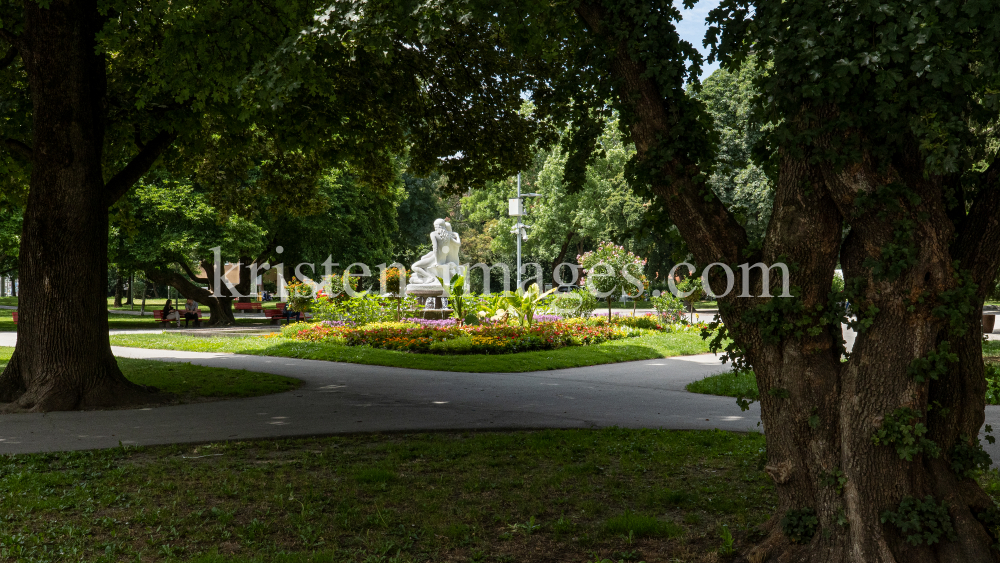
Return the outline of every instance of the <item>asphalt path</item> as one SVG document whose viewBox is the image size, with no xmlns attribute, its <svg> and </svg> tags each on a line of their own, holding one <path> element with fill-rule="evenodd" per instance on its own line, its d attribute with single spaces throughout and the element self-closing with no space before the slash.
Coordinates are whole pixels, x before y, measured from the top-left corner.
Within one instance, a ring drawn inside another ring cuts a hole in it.
<svg viewBox="0 0 1000 563">
<path fill-rule="evenodd" d="M 686 383 L 725 369 L 714 355 L 703 355 L 529 373 L 463 373 L 407 369 L 285 358 L 114 347 L 118 356 L 268 372 L 302 379 L 305 385 L 295 391 L 248 399 L 126 410 L 0 415 L 0 452 L 11 453 L 76 450 L 132 445 L 144 445 L 353 433 L 428 430 L 483 430 L 543 428 L 596 428 L 614 426 L 645 428 L 755 430 L 760 411 L 741 412 L 733 399 L 688 393 L 682 389 Z"/>
<path fill-rule="evenodd" d="M 594 428 L 609 427 L 759 431 L 759 407 L 754 403 L 748 412 L 741 411 L 733 398 L 694 394 L 683 390 L 687 383 L 727 369 L 715 355 L 707 354 L 578 368 L 522 373 L 468 373 L 407 369 L 287 358 L 113 347 L 117 356 L 266 372 L 298 378 L 305 384 L 295 391 L 254 398 L 124 410 L 9 414 L 0 416 L 0 454 L 96 449 L 128 445 L 151 445 L 360 433 L 451 430 L 500 430 L 546 428 Z M 1000 406 L 987 406 L 986 421 L 1000 431 Z M 15 333 L 0 333 L 0 345 L 11 346 L 16 340 Z M 994 460 L 1000 460 L 1000 444 L 985 445 Z"/>
</svg>

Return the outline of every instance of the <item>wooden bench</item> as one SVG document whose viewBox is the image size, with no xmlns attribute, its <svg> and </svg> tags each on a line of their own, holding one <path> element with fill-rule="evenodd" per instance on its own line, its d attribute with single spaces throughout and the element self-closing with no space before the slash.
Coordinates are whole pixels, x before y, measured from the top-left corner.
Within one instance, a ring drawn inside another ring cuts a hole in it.
<svg viewBox="0 0 1000 563">
<path fill-rule="evenodd" d="M 180 322 L 172 319 L 163 319 L 163 310 L 153 310 L 153 321 L 163 323 Z M 181 316 L 180 320 L 185 322 L 185 326 L 187 326 L 187 322 L 184 318 L 184 313 L 185 312 L 181 311 Z M 197 311 L 197 318 L 199 322 L 202 317 L 200 311 Z"/>
<path fill-rule="evenodd" d="M 17 325 L 18 321 L 19 316 L 18 311 L 14 310 L 12 314 L 13 318 L 13 322 Z"/>
<path fill-rule="evenodd" d="M 284 316 L 287 303 L 279 302 L 275 308 L 263 309 L 263 312 L 266 318 L 270 319 L 270 324 L 280 324 L 280 321 L 286 317 Z M 302 321 L 312 317 L 307 313 L 303 313 L 299 316 Z M 287 322 L 291 322 L 290 318 Z"/>
<path fill-rule="evenodd" d="M 246 303 L 240 302 L 236 302 L 234 306 L 236 311 L 242 311 L 259 312 L 263 311 L 261 302 L 252 302 Z"/>
</svg>

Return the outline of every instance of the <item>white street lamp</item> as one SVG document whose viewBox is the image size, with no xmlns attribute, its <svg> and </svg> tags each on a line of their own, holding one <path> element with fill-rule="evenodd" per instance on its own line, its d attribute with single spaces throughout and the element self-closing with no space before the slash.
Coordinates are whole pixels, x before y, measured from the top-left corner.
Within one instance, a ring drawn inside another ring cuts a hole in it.
<svg viewBox="0 0 1000 563">
<path fill-rule="evenodd" d="M 516 270 L 517 288 L 521 289 L 521 246 L 522 240 L 527 241 L 527 229 L 531 227 L 522 223 L 521 217 L 527 215 L 522 198 L 527 197 L 544 197 L 543 194 L 533 193 L 521 194 L 521 174 L 519 171 L 517 179 L 517 197 L 513 199 L 509 199 L 509 215 L 517 218 L 517 222 L 514 228 L 510 232 L 516 235 L 517 250 L 516 248 L 517 261 Z"/>
</svg>

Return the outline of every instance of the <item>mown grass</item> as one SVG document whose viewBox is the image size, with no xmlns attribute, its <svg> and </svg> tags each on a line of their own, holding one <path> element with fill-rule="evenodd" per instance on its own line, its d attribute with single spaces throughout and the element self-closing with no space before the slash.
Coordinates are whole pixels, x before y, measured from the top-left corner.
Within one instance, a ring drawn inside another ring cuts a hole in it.
<svg viewBox="0 0 1000 563">
<path fill-rule="evenodd" d="M 169 323 L 169 327 L 165 327 L 163 323 L 153 319 L 153 308 L 147 308 L 143 316 L 110 313 L 108 317 L 109 329 L 114 330 L 147 330 L 154 329 L 175 330 L 175 323 Z M 0 309 L 0 331 L 17 331 L 17 326 L 13 321 L 12 310 Z M 270 322 L 261 315 L 259 318 L 236 319 L 238 326 L 264 326 Z M 203 323 L 209 318 L 203 313 Z M 193 328 L 193 322 L 188 325 Z M 156 309 L 161 309 L 162 305 Z"/>
<path fill-rule="evenodd" d="M 708 376 L 704 379 L 687 384 L 685 388 L 690 392 L 733 397 L 742 397 L 758 399 L 759 393 L 753 372 L 729 372 Z M 987 404 L 996 405 L 1000 404 L 1000 340 L 983 341 L 983 354 L 986 365 L 986 374 L 988 386 L 986 397 Z"/>
<path fill-rule="evenodd" d="M 742 541 L 775 510 L 775 495 L 770 478 L 760 469 L 764 440 L 760 434 L 608 429 L 497 433 L 454 433 L 360 436 L 266 442 L 243 442 L 0 457 L 0 560 L 32 562 L 68 561 L 357 562 L 475 561 L 479 562 L 588 561 L 718 561 L 719 527 L 725 524 Z"/>
<path fill-rule="evenodd" d="M 574 346 L 555 350 L 496 355 L 467 355 L 451 356 L 409 353 L 325 343 L 315 343 L 280 337 L 226 337 L 206 338 L 164 334 L 111 335 L 111 344 L 117 346 L 207 352 L 226 352 L 257 355 L 287 357 L 418 369 L 480 373 L 485 372 L 513 373 L 587 366 L 704 353 L 709 349 L 698 332 L 656 334 L 608 342 L 594 346 Z"/>
<path fill-rule="evenodd" d="M 759 395 L 754 373 L 749 371 L 743 372 L 729 372 L 707 376 L 703 379 L 688 384 L 684 387 L 688 392 L 733 397 L 741 397 L 757 399 Z"/>
<path fill-rule="evenodd" d="M 273 374 L 179 363 L 125 358 L 117 358 L 118 364 L 126 378 L 134 383 L 155 387 L 164 392 L 176 395 L 179 403 L 208 398 L 238 398 L 253 397 L 288 391 L 298 388 L 302 382 L 293 378 Z M 0 347 L 0 370 L 2 370 L 13 354 L 14 347 Z"/>
</svg>

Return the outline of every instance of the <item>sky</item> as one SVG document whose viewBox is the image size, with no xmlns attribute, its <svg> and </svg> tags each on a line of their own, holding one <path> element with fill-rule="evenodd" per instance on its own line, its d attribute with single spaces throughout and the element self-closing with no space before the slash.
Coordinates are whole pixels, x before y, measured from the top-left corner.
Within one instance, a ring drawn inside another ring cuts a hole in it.
<svg viewBox="0 0 1000 563">
<path fill-rule="evenodd" d="M 709 11 L 720 5 L 720 0 L 700 0 L 692 10 L 682 10 L 683 20 L 677 23 L 678 32 L 681 38 L 688 41 L 700 51 L 706 59 L 710 51 L 701 45 L 708 27 L 706 21 Z M 719 66 L 718 62 L 703 65 L 702 80 L 713 73 Z"/>
</svg>

